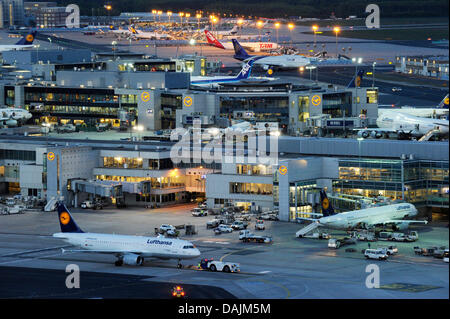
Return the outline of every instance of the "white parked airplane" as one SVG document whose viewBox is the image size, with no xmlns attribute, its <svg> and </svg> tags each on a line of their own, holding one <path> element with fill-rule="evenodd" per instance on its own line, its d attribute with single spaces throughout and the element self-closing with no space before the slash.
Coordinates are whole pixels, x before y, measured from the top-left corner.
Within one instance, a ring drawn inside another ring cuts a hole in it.
<svg viewBox="0 0 450 319">
<path fill-rule="evenodd" d="M 276 68 L 281 69 L 298 68 L 306 66 L 319 59 L 315 58 L 310 58 L 303 56 L 299 55 L 295 55 L 257 56 L 250 56 L 236 39 L 231 39 L 234 47 L 235 54 L 233 57 L 238 60 L 246 62 L 250 60 L 254 60 L 256 65 L 260 65 L 265 70 L 273 69 Z"/>
<path fill-rule="evenodd" d="M 412 136 L 415 137 L 421 137 L 427 134 L 434 134 L 440 136 L 444 136 L 449 134 L 449 121 L 437 119 L 420 117 L 404 113 L 400 111 L 392 110 L 384 110 L 378 117 L 376 121 L 378 128 L 373 128 L 359 129 L 357 134 L 361 137 L 366 138 L 370 136 L 379 138 L 390 133 L 395 133 L 400 138 L 404 138 Z"/>
<path fill-rule="evenodd" d="M 0 124 L 3 126 L 14 127 L 23 124 L 32 117 L 32 114 L 27 111 L 27 110 L 19 108 L 0 108 Z"/>
<path fill-rule="evenodd" d="M 121 235 L 98 233 L 86 233 L 81 230 L 75 222 L 69 211 L 63 203 L 58 203 L 58 213 L 61 230 L 61 232 L 53 234 L 53 237 L 61 239 L 68 243 L 81 248 L 80 250 L 63 250 L 63 252 L 87 252 L 111 254 L 117 256 L 116 266 L 120 266 L 124 263 L 128 265 L 143 265 L 145 258 L 174 259 L 178 259 L 178 267 L 181 268 L 181 260 L 196 258 L 200 256 L 200 252 L 191 242 L 179 239 L 164 238 L 164 236 L 152 237 L 125 235 Z"/>
<path fill-rule="evenodd" d="M 17 43 L 9 45 L 7 44 L 1 44 L 0 47 L 0 52 L 7 51 L 18 50 L 31 49 L 33 46 L 33 42 L 35 38 L 36 32 L 35 30 L 29 33 L 24 37 L 17 42 Z"/>
<path fill-rule="evenodd" d="M 254 61 L 250 60 L 243 66 L 241 70 L 237 76 L 191 76 L 191 84 L 199 86 L 213 86 L 218 84 L 238 82 L 245 80 L 251 81 L 253 80 L 258 82 L 265 81 L 271 81 L 277 79 L 270 77 L 250 77 L 251 72 Z"/>
<path fill-rule="evenodd" d="M 413 220 L 406 220 L 402 218 L 416 216 L 418 212 L 414 205 L 409 203 L 403 203 L 372 207 L 364 209 L 346 212 L 336 214 L 324 190 L 320 192 L 322 210 L 322 214 L 311 213 L 311 215 L 319 215 L 324 216 L 318 219 L 299 218 L 301 219 L 311 220 L 317 223 L 317 226 L 323 226 L 327 228 L 345 230 L 359 228 L 368 228 L 380 225 L 394 225 L 397 229 L 402 230 L 406 229 L 410 223 L 416 223 L 427 224 L 427 221 Z"/>
<path fill-rule="evenodd" d="M 161 33 L 155 32 L 146 32 L 138 30 L 132 25 L 128 28 L 128 29 L 130 33 L 134 38 L 139 39 L 162 40 L 161 39 L 173 40 L 176 39 L 172 36 L 168 34 Z"/>
<path fill-rule="evenodd" d="M 406 106 L 399 108 L 385 108 L 387 109 L 379 108 L 378 111 L 379 115 L 386 111 L 395 111 L 415 116 L 421 117 L 425 117 L 429 118 L 434 117 L 434 118 L 449 115 L 449 94 L 447 94 L 437 107 L 416 107 Z"/>
<path fill-rule="evenodd" d="M 269 51 L 275 50 L 279 47 L 277 43 L 271 42 L 241 42 L 240 45 L 254 52 Z M 227 42 L 223 41 L 222 42 L 217 40 L 209 30 L 205 30 L 205 34 L 207 39 L 208 44 L 222 49 L 229 50 L 233 50 L 234 46 L 233 42 L 235 41 L 233 38 L 232 42 L 228 41 Z"/>
</svg>

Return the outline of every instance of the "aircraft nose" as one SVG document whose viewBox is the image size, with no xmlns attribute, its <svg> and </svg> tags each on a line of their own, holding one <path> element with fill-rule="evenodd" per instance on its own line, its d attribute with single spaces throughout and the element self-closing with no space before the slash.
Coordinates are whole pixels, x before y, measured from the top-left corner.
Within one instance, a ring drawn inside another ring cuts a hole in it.
<svg viewBox="0 0 450 319">
<path fill-rule="evenodd" d="M 192 254 L 195 258 L 196 257 L 200 256 L 201 253 L 200 253 L 199 249 L 195 249 Z"/>
</svg>

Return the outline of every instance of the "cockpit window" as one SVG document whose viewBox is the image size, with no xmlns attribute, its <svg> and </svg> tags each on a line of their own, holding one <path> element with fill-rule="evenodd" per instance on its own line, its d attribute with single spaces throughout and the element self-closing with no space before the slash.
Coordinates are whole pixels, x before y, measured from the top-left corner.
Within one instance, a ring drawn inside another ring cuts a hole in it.
<svg viewBox="0 0 450 319">
<path fill-rule="evenodd" d="M 196 248 L 192 245 L 187 245 L 182 247 L 184 248 L 182 249 L 191 249 Z"/>
</svg>

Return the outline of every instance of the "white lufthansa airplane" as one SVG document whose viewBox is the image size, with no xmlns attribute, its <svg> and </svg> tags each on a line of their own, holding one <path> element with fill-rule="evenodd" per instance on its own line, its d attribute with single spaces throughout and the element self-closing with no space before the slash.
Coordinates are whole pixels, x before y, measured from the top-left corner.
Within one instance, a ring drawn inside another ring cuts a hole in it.
<svg viewBox="0 0 450 319">
<path fill-rule="evenodd" d="M 429 133 L 432 133 L 439 136 L 444 136 L 449 134 L 449 121 L 441 119 L 425 118 L 404 113 L 400 111 L 390 110 L 384 110 L 378 117 L 376 121 L 378 128 L 374 128 L 358 129 L 358 136 L 365 138 L 370 136 L 379 138 L 390 133 L 395 133 L 399 138 L 414 137 L 421 137 Z"/>
<path fill-rule="evenodd" d="M 278 44 L 274 42 L 240 42 L 241 46 L 246 48 L 251 51 L 256 52 L 267 51 L 271 51 L 279 48 Z M 231 42 L 229 41 L 221 41 L 217 40 L 211 32 L 205 29 L 205 34 L 207 41 L 207 43 L 218 48 L 226 50 L 234 50 L 234 43 L 233 45 L 234 38 Z"/>
<path fill-rule="evenodd" d="M 3 126 L 13 127 L 24 124 L 24 123 L 32 117 L 31 113 L 24 109 L 18 108 L 0 108 L 0 124 Z"/>
<path fill-rule="evenodd" d="M 398 108 L 385 108 L 387 109 L 379 108 L 378 111 L 379 115 L 386 111 L 395 111 L 419 117 L 432 118 L 430 117 L 436 118 L 444 116 L 449 115 L 449 95 L 447 94 L 437 107 L 419 107 L 405 106 Z"/>
<path fill-rule="evenodd" d="M 63 203 L 58 203 L 58 213 L 61 230 L 61 232 L 53 234 L 53 237 L 61 239 L 68 243 L 82 248 L 78 250 L 63 250 L 63 252 L 86 252 L 110 254 L 117 256 L 116 266 L 120 266 L 124 264 L 131 265 L 143 265 L 145 258 L 174 259 L 178 259 L 178 267 L 182 268 L 181 259 L 192 259 L 200 256 L 200 252 L 191 242 L 179 239 L 165 238 L 164 236 L 152 237 L 125 235 L 121 235 L 98 233 L 86 233 L 81 230 L 75 222 L 69 211 Z"/>
<path fill-rule="evenodd" d="M 320 192 L 322 210 L 322 214 L 313 213 L 310 215 L 319 215 L 324 216 L 318 219 L 301 218 L 299 219 L 311 220 L 317 223 L 317 226 L 321 226 L 332 229 L 346 230 L 360 228 L 369 228 L 380 225 L 393 225 L 396 229 L 403 230 L 407 228 L 412 223 L 416 223 L 427 224 L 427 221 L 413 220 L 406 220 L 402 218 L 416 216 L 418 212 L 414 205 L 409 203 L 403 203 L 372 207 L 364 209 L 340 213 L 336 214 L 324 190 Z"/>
<path fill-rule="evenodd" d="M 19 50 L 29 49 L 33 48 L 33 42 L 35 38 L 36 32 L 35 30 L 30 32 L 16 43 L 14 44 L 1 44 L 0 47 L 0 52 L 6 51 Z"/>
<path fill-rule="evenodd" d="M 131 26 L 129 26 L 128 30 L 132 37 L 133 37 L 139 40 L 139 39 L 158 40 L 164 40 L 164 39 L 168 40 L 172 40 L 176 39 L 172 36 L 168 34 L 155 32 L 150 32 L 137 30 L 132 24 Z"/>
</svg>

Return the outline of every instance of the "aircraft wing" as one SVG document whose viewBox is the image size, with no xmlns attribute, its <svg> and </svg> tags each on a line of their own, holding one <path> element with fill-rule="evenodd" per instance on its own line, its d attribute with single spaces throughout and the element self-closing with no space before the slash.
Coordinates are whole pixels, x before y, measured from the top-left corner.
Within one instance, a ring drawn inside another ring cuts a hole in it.
<svg viewBox="0 0 450 319">
<path fill-rule="evenodd" d="M 353 131 L 362 131 L 375 132 L 386 133 L 384 132 L 396 133 L 397 131 L 398 130 L 387 128 L 355 128 L 357 129 L 353 129 Z"/>
<path fill-rule="evenodd" d="M 117 254 L 121 255 L 129 253 L 130 254 L 135 254 L 139 255 L 143 253 L 142 252 L 122 251 L 101 250 L 97 250 L 79 249 L 70 249 L 68 250 L 61 248 L 62 253 L 96 253 L 113 254 Z"/>
<path fill-rule="evenodd" d="M 413 220 L 389 220 L 382 223 L 387 224 L 392 224 L 409 223 L 416 223 L 427 224 L 428 222 L 429 221 Z"/>
</svg>

